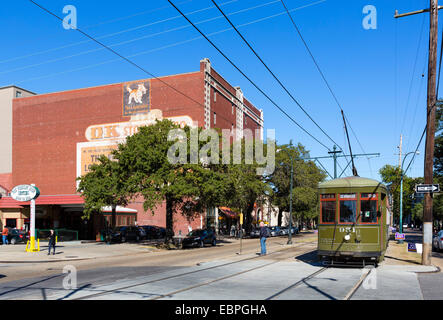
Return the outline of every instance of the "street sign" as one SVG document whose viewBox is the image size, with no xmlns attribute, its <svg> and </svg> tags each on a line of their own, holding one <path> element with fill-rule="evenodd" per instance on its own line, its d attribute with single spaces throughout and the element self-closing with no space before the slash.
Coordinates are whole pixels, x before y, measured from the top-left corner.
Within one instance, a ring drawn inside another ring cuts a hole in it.
<svg viewBox="0 0 443 320">
<path fill-rule="evenodd" d="M 26 202 L 37 198 L 40 194 L 40 192 L 38 188 L 34 186 L 30 185 L 19 185 L 15 187 L 14 187 L 11 192 L 11 196 L 14 200 Z"/>
<path fill-rule="evenodd" d="M 415 186 L 415 192 L 420 193 L 435 193 L 440 192 L 440 188 L 439 184 L 420 184 Z"/>
<path fill-rule="evenodd" d="M 405 234 L 403 233 L 398 233 L 398 231 L 395 235 L 395 240 L 405 240 Z"/>
<path fill-rule="evenodd" d="M 408 252 L 417 252 L 417 249 L 415 243 L 408 243 Z"/>
</svg>

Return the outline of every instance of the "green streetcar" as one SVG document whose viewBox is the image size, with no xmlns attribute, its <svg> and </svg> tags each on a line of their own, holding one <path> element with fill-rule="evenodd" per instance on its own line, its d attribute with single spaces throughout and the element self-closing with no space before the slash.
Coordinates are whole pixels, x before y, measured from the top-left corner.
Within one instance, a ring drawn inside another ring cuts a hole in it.
<svg viewBox="0 0 443 320">
<path fill-rule="evenodd" d="M 318 228 L 318 256 L 327 264 L 331 265 L 344 263 L 348 264 L 369 262 L 376 265 L 383 260 L 389 238 L 389 219 L 387 209 L 388 196 L 386 187 L 376 180 L 354 176 L 327 181 L 318 185 L 320 214 Z"/>
</svg>

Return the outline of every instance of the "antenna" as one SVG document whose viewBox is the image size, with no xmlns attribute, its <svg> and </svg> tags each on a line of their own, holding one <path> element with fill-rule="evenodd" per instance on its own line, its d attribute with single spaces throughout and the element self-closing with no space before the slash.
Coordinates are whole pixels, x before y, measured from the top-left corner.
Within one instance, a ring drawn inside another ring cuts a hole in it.
<svg viewBox="0 0 443 320">
<path fill-rule="evenodd" d="M 344 115 L 343 110 L 341 110 L 342 115 L 344 123 L 345 130 L 348 142 L 349 149 L 352 163 L 352 168 L 353 176 L 358 176 L 358 174 L 354 164 L 353 156 L 350 142 L 348 132 Z"/>
</svg>

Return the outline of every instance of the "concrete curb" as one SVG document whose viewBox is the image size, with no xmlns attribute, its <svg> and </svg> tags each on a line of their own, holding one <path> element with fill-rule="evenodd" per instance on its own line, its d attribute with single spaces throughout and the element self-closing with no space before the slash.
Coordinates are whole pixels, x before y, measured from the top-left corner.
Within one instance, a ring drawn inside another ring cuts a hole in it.
<svg viewBox="0 0 443 320">
<path fill-rule="evenodd" d="M 17 263 L 24 264 L 29 263 L 27 264 L 38 263 L 46 263 L 61 262 L 74 261 L 89 260 L 96 259 L 96 257 L 91 257 L 93 258 L 75 258 L 69 259 L 51 260 L 46 260 L 28 261 L 0 261 L 0 263 L 9 264 L 13 264 Z"/>
</svg>

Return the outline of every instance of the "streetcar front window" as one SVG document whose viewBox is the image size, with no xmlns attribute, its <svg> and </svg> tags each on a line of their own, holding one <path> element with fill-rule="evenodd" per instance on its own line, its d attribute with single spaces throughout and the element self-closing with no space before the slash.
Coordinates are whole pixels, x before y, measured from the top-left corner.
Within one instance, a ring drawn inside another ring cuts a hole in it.
<svg viewBox="0 0 443 320">
<path fill-rule="evenodd" d="M 378 214 L 377 209 L 377 194 L 362 193 L 361 195 L 360 210 L 361 219 L 361 223 L 377 223 Z"/>
<path fill-rule="evenodd" d="M 355 194 L 341 194 L 340 197 L 340 222 L 343 223 L 355 223 L 356 221 L 356 215 L 357 201 L 355 200 L 356 196 Z"/>
</svg>

